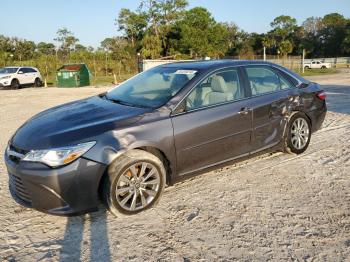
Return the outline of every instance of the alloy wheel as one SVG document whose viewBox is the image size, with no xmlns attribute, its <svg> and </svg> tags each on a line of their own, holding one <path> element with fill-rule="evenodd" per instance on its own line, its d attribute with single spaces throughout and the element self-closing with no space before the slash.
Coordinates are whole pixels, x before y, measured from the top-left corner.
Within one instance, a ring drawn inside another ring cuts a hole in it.
<svg viewBox="0 0 350 262">
<path fill-rule="evenodd" d="M 309 139 L 309 132 L 310 132 L 308 123 L 307 122 L 304 118 L 297 118 L 293 123 L 291 129 L 291 142 L 294 147 L 299 150 L 303 149 L 307 144 Z"/>
<path fill-rule="evenodd" d="M 115 192 L 117 201 L 121 208 L 127 211 L 136 211 L 144 209 L 150 205 L 153 201 L 159 192 L 161 179 L 160 180 L 160 175 L 156 167 L 150 163 L 144 162 L 140 162 L 130 166 L 119 178 L 116 185 Z"/>
</svg>

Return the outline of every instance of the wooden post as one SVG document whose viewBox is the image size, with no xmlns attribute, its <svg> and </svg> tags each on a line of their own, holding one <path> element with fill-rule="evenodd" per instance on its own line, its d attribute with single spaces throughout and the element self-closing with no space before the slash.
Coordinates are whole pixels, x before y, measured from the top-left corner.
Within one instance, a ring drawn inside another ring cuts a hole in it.
<svg viewBox="0 0 350 262">
<path fill-rule="evenodd" d="M 115 72 L 113 75 L 114 79 L 114 84 L 116 85 L 117 84 L 117 80 Z"/>
<path fill-rule="evenodd" d="M 304 75 L 305 71 L 305 49 L 303 49 L 302 58 L 302 72 Z"/>
<path fill-rule="evenodd" d="M 263 60 L 266 61 L 266 48 L 264 45 L 263 50 Z"/>
</svg>

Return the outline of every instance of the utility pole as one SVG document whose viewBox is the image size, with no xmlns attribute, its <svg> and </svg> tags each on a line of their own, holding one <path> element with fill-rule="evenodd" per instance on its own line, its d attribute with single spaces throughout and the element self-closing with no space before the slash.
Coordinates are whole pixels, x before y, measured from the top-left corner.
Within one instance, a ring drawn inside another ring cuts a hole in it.
<svg viewBox="0 0 350 262">
<path fill-rule="evenodd" d="M 304 75 L 305 71 L 305 49 L 303 49 L 302 58 L 302 72 Z"/>
<path fill-rule="evenodd" d="M 138 73 L 141 73 L 143 70 L 141 63 L 141 54 L 139 53 L 137 53 L 137 65 Z"/>
<path fill-rule="evenodd" d="M 109 75 L 108 74 L 108 70 L 107 65 L 108 67 L 107 63 L 108 65 L 108 54 L 106 49 L 105 58 L 105 76 Z"/>
</svg>

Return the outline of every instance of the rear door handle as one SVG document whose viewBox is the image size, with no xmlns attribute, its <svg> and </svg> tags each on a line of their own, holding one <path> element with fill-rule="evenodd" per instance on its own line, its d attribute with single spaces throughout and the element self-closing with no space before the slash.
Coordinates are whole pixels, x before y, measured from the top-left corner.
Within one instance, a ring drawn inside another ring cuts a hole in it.
<svg viewBox="0 0 350 262">
<path fill-rule="evenodd" d="M 246 107 L 245 107 L 241 108 L 241 109 L 238 113 L 242 115 L 246 115 L 253 109 Z"/>
</svg>

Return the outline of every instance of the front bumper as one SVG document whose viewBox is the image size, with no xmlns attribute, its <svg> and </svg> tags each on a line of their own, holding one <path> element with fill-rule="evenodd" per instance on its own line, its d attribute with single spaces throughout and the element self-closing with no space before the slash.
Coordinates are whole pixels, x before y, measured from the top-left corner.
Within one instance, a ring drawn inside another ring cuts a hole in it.
<svg viewBox="0 0 350 262">
<path fill-rule="evenodd" d="M 1 80 L 0 83 L 0 87 L 7 87 L 11 85 L 11 81 L 7 80 Z"/>
<path fill-rule="evenodd" d="M 66 166 L 55 169 L 50 168 L 43 164 L 23 161 L 15 161 L 5 154 L 5 161 L 9 175 L 9 183 L 10 191 L 14 199 L 19 203 L 25 206 L 34 208 L 40 211 L 57 215 L 76 215 L 96 210 L 99 202 L 98 190 L 101 178 L 107 166 L 84 158 L 81 158 Z"/>
</svg>

